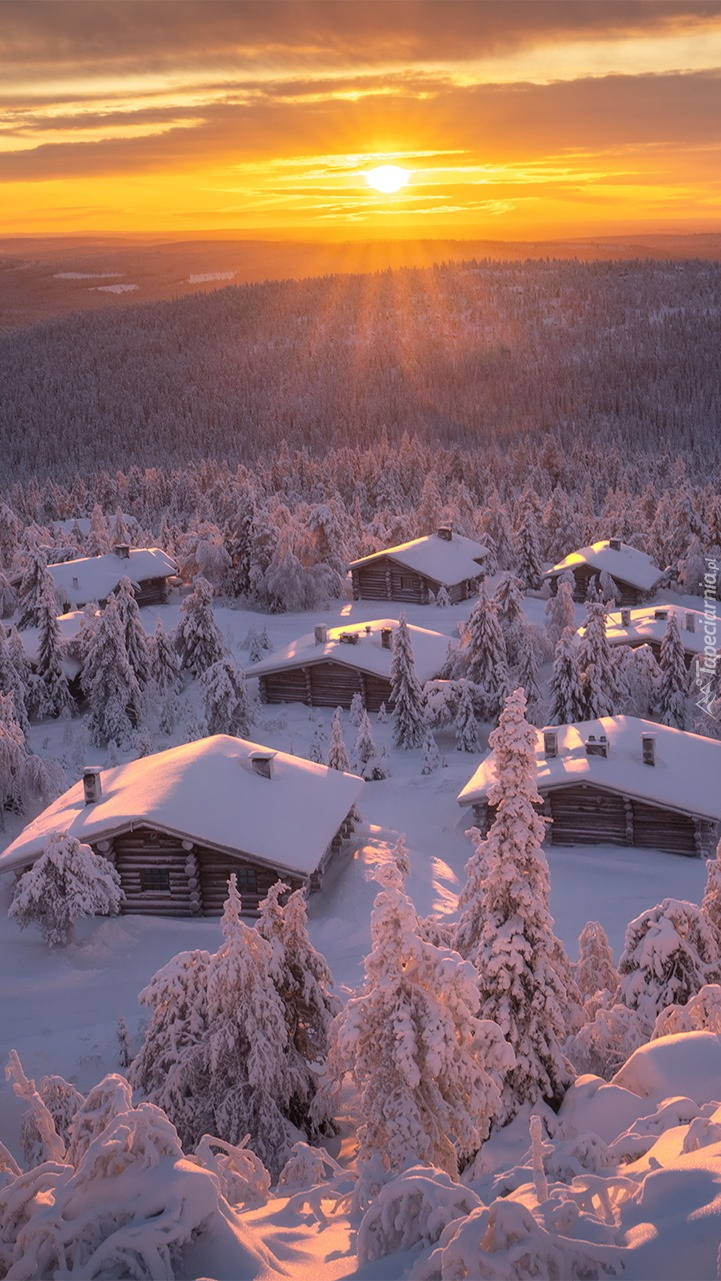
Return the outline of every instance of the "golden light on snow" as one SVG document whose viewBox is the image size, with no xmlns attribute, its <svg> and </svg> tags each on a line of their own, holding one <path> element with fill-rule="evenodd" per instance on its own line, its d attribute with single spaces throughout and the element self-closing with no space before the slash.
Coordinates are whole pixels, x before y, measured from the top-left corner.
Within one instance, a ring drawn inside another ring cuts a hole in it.
<svg viewBox="0 0 721 1281">
<path fill-rule="evenodd" d="M 366 172 L 364 176 L 368 186 L 383 194 L 393 194 L 399 191 L 409 182 L 410 172 L 396 165 L 382 165 Z"/>
</svg>

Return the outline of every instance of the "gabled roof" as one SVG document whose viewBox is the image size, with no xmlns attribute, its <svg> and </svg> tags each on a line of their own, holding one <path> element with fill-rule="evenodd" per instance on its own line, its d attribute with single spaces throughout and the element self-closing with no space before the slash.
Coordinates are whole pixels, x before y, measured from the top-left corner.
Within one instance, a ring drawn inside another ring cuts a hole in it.
<svg viewBox="0 0 721 1281">
<path fill-rule="evenodd" d="M 52 833 L 66 832 L 89 844 L 144 825 L 232 854 L 247 854 L 265 863 L 307 877 L 321 862 L 330 843 L 365 786 L 360 778 L 234 737 L 218 735 L 160 752 L 101 772 L 101 800 L 86 805 L 82 781 L 77 783 L 49 806 L 0 855 L 0 872 L 20 867 L 39 856 Z M 252 768 L 253 753 L 273 755 L 271 778 L 262 777 Z"/>
<path fill-rule="evenodd" d="M 719 821 L 721 817 L 721 742 L 635 717 L 615 716 L 551 728 L 558 737 L 558 756 L 547 758 L 544 752 L 544 730 L 537 730 L 537 786 L 540 791 L 581 783 L 588 783 L 666 808 Z M 486 799 L 490 782 L 495 777 L 494 754 L 489 752 L 457 798 L 461 806 Z M 609 756 L 586 755 L 585 743 L 592 735 L 599 739 L 605 734 L 609 744 Z M 656 736 L 655 765 L 643 764 L 641 734 Z"/>
<path fill-rule="evenodd" d="M 247 669 L 247 676 L 259 676 L 331 660 L 341 665 L 389 679 L 392 655 L 392 649 L 382 647 L 381 634 L 385 629 L 395 631 L 399 625 L 398 619 L 381 619 L 325 629 L 327 640 L 317 643 L 314 633 L 305 634 L 280 651 L 261 660 Z M 409 624 L 408 629 L 413 651 L 416 675 L 421 684 L 437 675 L 447 655 L 449 638 L 437 632 Z M 355 643 L 342 640 L 343 636 L 359 638 Z"/>
<path fill-rule="evenodd" d="M 403 567 L 417 572 L 439 583 L 449 587 L 468 579 L 476 578 L 482 571 L 482 564 L 488 554 L 486 546 L 453 532 L 450 540 L 435 533 L 365 556 L 350 563 L 350 569 L 367 566 L 383 558 L 390 558 Z"/>
<path fill-rule="evenodd" d="M 621 611 L 609 611 L 606 621 L 606 634 L 610 645 L 638 645 L 649 642 L 659 643 L 663 638 L 671 613 L 677 616 L 682 644 L 688 654 L 703 654 L 706 637 L 704 631 L 704 611 L 691 609 L 680 605 L 661 602 L 649 607 L 632 608 L 628 610 L 629 622 L 624 625 Z M 578 643 L 585 632 L 585 625 L 575 632 L 574 640 Z M 689 617 L 693 620 L 694 631 L 688 627 Z"/>
<path fill-rule="evenodd" d="M 570 553 L 545 573 L 544 577 L 552 577 L 562 573 L 567 569 L 572 571 L 582 565 L 586 565 L 599 573 L 606 571 L 618 582 L 628 584 L 642 591 L 651 591 L 661 579 L 663 571 L 657 567 L 648 555 L 629 545 L 621 542 L 617 549 L 611 546 L 611 540 L 603 540 Z"/>
<path fill-rule="evenodd" d="M 59 593 L 74 609 L 89 602 L 104 600 L 117 588 L 122 578 L 128 576 L 135 585 L 144 580 L 169 577 L 177 573 L 177 566 L 165 552 L 158 548 L 146 549 L 130 549 L 128 558 L 121 557 L 113 551 L 96 557 L 87 557 L 47 566 Z"/>
</svg>

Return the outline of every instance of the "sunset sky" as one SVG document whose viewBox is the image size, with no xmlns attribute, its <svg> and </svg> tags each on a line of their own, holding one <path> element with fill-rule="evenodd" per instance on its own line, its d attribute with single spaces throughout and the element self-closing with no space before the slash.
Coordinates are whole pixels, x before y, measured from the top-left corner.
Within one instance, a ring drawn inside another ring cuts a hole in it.
<svg viewBox="0 0 721 1281">
<path fill-rule="evenodd" d="M 451 236 L 502 239 L 650 232 L 721 231 L 721 0 L 359 0 L 0 0 L 0 234 L 221 231 L 319 237 Z M 391 163 L 409 171 L 408 184 L 395 194 L 376 192 L 364 181 L 367 170 Z"/>
</svg>

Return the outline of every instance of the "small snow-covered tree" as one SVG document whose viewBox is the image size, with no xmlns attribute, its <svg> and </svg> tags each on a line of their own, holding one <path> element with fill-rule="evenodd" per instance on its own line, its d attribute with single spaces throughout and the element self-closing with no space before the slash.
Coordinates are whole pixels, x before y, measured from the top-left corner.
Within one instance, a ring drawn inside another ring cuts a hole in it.
<svg viewBox="0 0 721 1281">
<path fill-rule="evenodd" d="M 321 724 L 316 724 L 310 744 L 308 754 L 308 759 L 314 763 L 325 764 L 325 735 Z"/>
<path fill-rule="evenodd" d="M 509 696 L 497 727 L 488 739 L 494 754 L 494 777 L 488 791 L 488 803 L 496 810 L 486 841 L 479 839 L 469 870 L 476 892 L 463 894 L 455 944 L 470 947 L 466 954 L 479 971 L 479 1013 L 497 1022 L 516 1051 L 516 1064 L 503 1085 L 502 1120 L 512 1119 L 521 1104 L 542 1098 L 557 1107 L 573 1075 L 561 1048 L 566 1035 L 565 1009 L 568 1002 L 567 959 L 562 966 L 563 949 L 554 934 L 549 907 L 550 884 L 547 862 L 541 846 L 546 828 L 536 809 L 541 800 L 536 785 L 536 732 L 525 718 L 526 699 L 520 688 Z"/>
<path fill-rule="evenodd" d="M 668 618 L 665 631 L 661 643 L 659 658 L 660 678 L 658 689 L 658 700 L 659 718 L 662 724 L 682 729 L 686 727 L 689 680 L 677 615 L 672 611 Z"/>
<path fill-rule="evenodd" d="M 28 539 L 24 570 L 18 591 L 19 599 L 17 626 L 21 630 L 38 625 L 42 599 L 50 593 L 54 596 L 55 590 L 53 580 L 47 568 L 47 556 L 38 544 L 37 539 L 33 537 Z"/>
<path fill-rule="evenodd" d="M 546 627 L 551 641 L 555 646 L 566 628 L 570 628 L 573 633 L 575 629 L 575 606 L 573 598 L 573 584 L 563 581 L 563 575 L 558 583 L 556 593 L 550 597 L 545 606 Z"/>
<path fill-rule="evenodd" d="M 161 696 L 171 693 L 178 693 L 182 686 L 181 667 L 179 657 L 171 638 L 164 628 L 161 619 L 159 617 L 149 643 L 150 661 L 150 676 Z"/>
<path fill-rule="evenodd" d="M 342 708 L 338 707 L 335 712 L 332 723 L 330 744 L 327 763 L 329 767 L 342 772 L 350 772 L 350 763 L 343 736 L 342 721 Z"/>
<path fill-rule="evenodd" d="M 468 681 L 462 680 L 457 682 L 458 696 L 458 703 L 456 717 L 454 725 L 457 751 L 472 752 L 480 752 L 482 748 L 479 730 Z"/>
<path fill-rule="evenodd" d="M 62 769 L 51 762 L 47 764 L 38 756 L 29 752 L 22 727 L 15 716 L 15 706 L 12 694 L 0 694 L 0 831 L 4 826 L 5 811 L 11 810 L 16 813 L 26 813 L 33 802 L 41 801 L 46 803 L 63 788 L 59 785 L 64 778 Z"/>
<path fill-rule="evenodd" d="M 438 592 L 435 598 L 435 606 L 439 608 L 446 608 L 450 606 L 450 596 L 447 588 L 445 584 L 441 584 Z"/>
<path fill-rule="evenodd" d="M 721 840 L 716 847 L 715 857 L 706 861 L 707 876 L 701 908 L 719 947 L 721 950 Z"/>
<path fill-rule="evenodd" d="M 538 590 L 542 584 L 543 569 L 540 551 L 540 533 L 537 518 L 530 505 L 526 505 L 515 538 L 516 548 L 517 574 L 522 586 L 526 590 Z"/>
<path fill-rule="evenodd" d="M 352 695 L 349 713 L 349 722 L 357 730 L 360 726 L 365 709 L 361 692 L 357 692 Z"/>
<path fill-rule="evenodd" d="M 443 762 L 436 740 L 429 728 L 425 734 L 422 746 L 422 752 L 421 775 L 428 775 L 440 768 Z"/>
<path fill-rule="evenodd" d="M 0 692 L 11 697 L 10 708 L 23 733 L 27 734 L 29 728 L 28 705 L 31 700 L 31 672 L 18 633 L 13 629 L 6 630 L 0 623 Z M 19 646 L 12 643 L 11 637 L 13 633 L 19 642 Z"/>
<path fill-rule="evenodd" d="M 419 747 L 423 741 L 426 725 L 425 707 L 422 688 L 416 676 L 411 639 L 405 615 L 401 615 L 398 626 L 393 633 L 393 647 L 390 671 L 391 697 L 393 704 L 393 741 L 396 746 L 406 749 Z"/>
<path fill-rule="evenodd" d="M 533 634 L 528 626 L 522 626 L 517 629 L 517 636 L 515 670 L 515 677 L 518 684 L 525 692 L 528 706 L 536 715 L 540 701 L 540 690 L 537 679 L 538 662 L 534 642 Z"/>
<path fill-rule="evenodd" d="M 6 573 L 0 570 L 0 618 L 7 618 L 11 617 L 17 608 L 18 600 L 15 589 Z"/>
<path fill-rule="evenodd" d="M 634 648 L 627 649 L 624 670 L 627 688 L 627 714 L 645 718 L 655 715 L 658 699 L 658 691 L 661 677 L 660 668 L 650 645 L 645 644 Z"/>
<path fill-rule="evenodd" d="M 228 656 L 215 662 L 202 673 L 200 680 L 207 733 L 211 735 L 224 734 L 247 738 L 251 724 L 251 709 L 242 668 Z"/>
<path fill-rule="evenodd" d="M 585 702 L 581 674 L 578 647 L 574 640 L 574 633 L 570 627 L 564 630 L 556 646 L 553 668 L 549 684 L 551 700 L 549 714 L 549 725 L 560 725 L 582 721 L 585 715 Z"/>
<path fill-rule="evenodd" d="M 74 706 L 67 679 L 61 667 L 61 639 L 54 588 L 51 580 L 43 585 L 38 608 L 38 650 L 36 668 L 37 711 L 39 715 L 57 717 L 64 713 L 69 714 Z"/>
<path fill-rule="evenodd" d="M 107 519 L 99 503 L 96 503 L 92 509 L 87 537 L 84 550 L 87 556 L 97 556 L 102 555 L 110 550 L 110 532 Z"/>
<path fill-rule="evenodd" d="M 471 611 L 464 633 L 463 655 L 466 661 L 466 677 L 482 689 L 488 719 L 496 719 L 507 691 L 509 680 L 505 640 L 492 602 L 488 598 L 485 587 L 481 585 L 478 597 Z"/>
<path fill-rule="evenodd" d="M 587 617 L 580 643 L 578 656 L 584 700 L 584 716 L 580 719 L 589 720 L 614 714 L 617 691 L 616 673 L 606 632 L 606 610 L 603 602 L 589 602 L 586 607 Z"/>
<path fill-rule="evenodd" d="M 200 677 L 204 671 L 227 655 L 227 648 L 213 615 L 213 588 L 207 580 L 200 576 L 195 580 L 193 590 L 181 605 L 181 619 L 174 636 L 174 642 L 183 666 L 195 677 Z"/>
<path fill-rule="evenodd" d="M 599 588 L 602 600 L 608 605 L 612 605 L 620 603 L 622 596 L 621 590 L 609 572 L 604 570 L 600 573 Z"/>
<path fill-rule="evenodd" d="M 628 924 L 625 945 L 619 964 L 621 1002 L 638 1012 L 650 1027 L 662 1009 L 671 1004 L 684 1004 L 706 984 L 718 982 L 720 959 L 718 945 L 702 908 L 690 902 L 669 898 L 645 911 Z"/>
<path fill-rule="evenodd" d="M 90 846 L 65 833 L 58 833 L 49 839 L 41 855 L 30 870 L 18 881 L 8 913 L 23 929 L 30 925 L 38 925 L 45 941 L 51 946 L 64 946 L 73 941 L 76 921 L 84 916 L 117 914 L 124 898 L 119 875 L 109 861 L 95 854 Z"/>
<path fill-rule="evenodd" d="M 507 571 L 502 574 L 492 598 L 498 620 L 504 632 L 523 621 L 523 606 L 522 585 L 519 579 L 511 572 Z"/>
<path fill-rule="evenodd" d="M 402 871 L 393 859 L 376 874 L 383 886 L 375 901 L 371 916 L 371 951 L 364 960 L 365 984 L 348 1002 L 331 1027 L 330 1070 L 337 1088 L 348 1073 L 356 1086 L 360 1123 L 357 1131 L 360 1169 L 376 1164 L 389 1173 L 416 1162 L 437 1166 L 456 1177 L 459 1165 L 473 1155 L 487 1135 L 500 1104 L 499 1079 L 513 1063 L 513 1052 L 494 1023 L 476 1018 L 477 993 L 475 968 L 449 949 L 435 946 L 419 937 L 416 909 L 404 891 Z"/>
<path fill-rule="evenodd" d="M 573 976 L 578 987 L 581 998 L 586 1001 L 600 991 L 608 992 L 612 1000 L 617 996 L 619 985 L 619 977 L 606 933 L 599 922 L 588 921 L 579 936 L 579 959 L 572 967 Z"/>
<path fill-rule="evenodd" d="M 651 1039 L 693 1031 L 709 1031 L 719 1035 L 721 1031 L 721 985 L 715 983 L 705 985 L 683 1005 L 674 1004 L 664 1008 L 656 1019 Z"/>
<path fill-rule="evenodd" d="M 151 660 L 148 639 L 141 621 L 140 611 L 131 581 L 128 577 L 124 576 L 121 580 L 115 596 L 119 617 L 123 628 L 127 658 L 141 691 L 148 683 L 151 676 Z"/>
<path fill-rule="evenodd" d="M 111 741 L 121 744 L 129 740 L 141 717 L 142 699 L 140 688 L 128 661 L 125 646 L 123 629 L 115 600 L 111 597 L 105 609 L 97 619 L 86 648 L 81 677 L 81 683 L 90 708 L 89 728 L 93 741 L 102 746 Z"/>
<path fill-rule="evenodd" d="M 387 777 L 387 771 L 378 753 L 367 712 L 363 710 L 353 751 L 353 761 L 361 776 L 366 781 L 378 781 Z"/>
</svg>

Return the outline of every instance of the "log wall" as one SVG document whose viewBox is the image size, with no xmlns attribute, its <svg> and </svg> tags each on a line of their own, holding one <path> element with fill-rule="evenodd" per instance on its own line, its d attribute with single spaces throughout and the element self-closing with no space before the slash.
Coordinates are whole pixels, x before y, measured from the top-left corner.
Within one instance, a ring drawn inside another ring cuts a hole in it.
<svg viewBox="0 0 721 1281">
<path fill-rule="evenodd" d="M 360 693 L 367 711 L 377 712 L 382 702 L 389 704 L 391 689 L 390 680 L 345 665 L 328 660 L 315 664 L 309 664 L 259 676 L 259 690 L 261 701 L 265 703 L 303 702 L 310 706 L 350 708 L 354 694 Z"/>
<path fill-rule="evenodd" d="M 574 601 L 582 602 L 586 600 L 589 582 L 593 577 L 600 581 L 600 572 L 587 565 L 581 565 L 571 569 L 575 582 L 573 597 Z M 621 599 L 615 607 L 637 606 L 643 604 L 648 594 L 630 584 L 621 581 L 616 576 L 612 575 L 621 593 Z M 550 579 L 552 594 L 556 594 L 560 575 L 555 575 Z"/>
<path fill-rule="evenodd" d="M 430 603 L 431 595 L 436 596 L 441 586 L 439 582 L 410 569 L 406 569 L 388 557 L 384 557 L 367 565 L 351 569 L 352 587 L 354 599 L 383 600 L 422 604 Z M 470 598 L 476 594 L 482 573 L 479 568 L 479 575 L 448 587 L 449 600 L 454 604 Z"/>
</svg>

